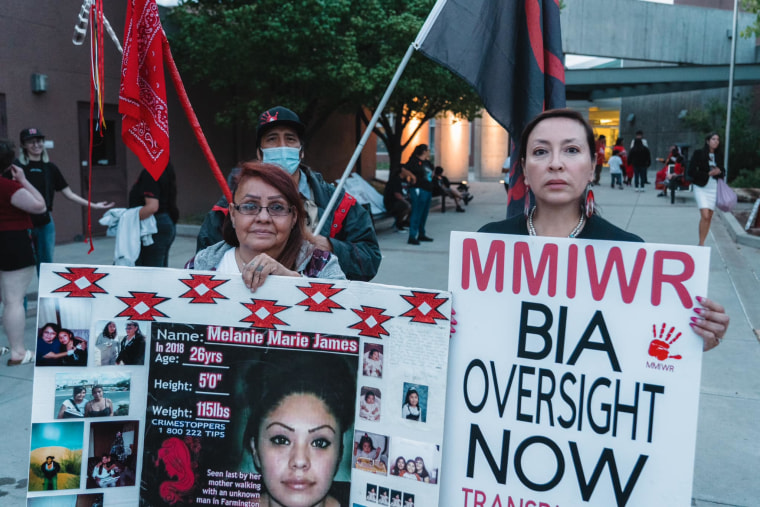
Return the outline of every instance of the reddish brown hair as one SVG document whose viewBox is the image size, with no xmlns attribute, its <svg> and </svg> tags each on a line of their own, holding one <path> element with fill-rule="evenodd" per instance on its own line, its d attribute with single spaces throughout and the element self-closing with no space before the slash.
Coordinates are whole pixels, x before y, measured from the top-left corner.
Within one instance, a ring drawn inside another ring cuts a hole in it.
<svg viewBox="0 0 760 507">
<path fill-rule="evenodd" d="M 305 238 L 305 211 L 298 189 L 290 176 L 282 169 L 276 165 L 255 161 L 238 164 L 241 169 L 237 185 L 232 189 L 233 200 L 238 188 L 250 178 L 259 178 L 279 191 L 287 201 L 289 205 L 293 206 L 297 217 L 295 226 L 291 231 L 285 246 L 280 255 L 276 260 L 289 269 L 296 269 L 295 264 L 303 242 Z M 240 244 L 228 213 L 223 228 L 223 237 L 226 243 L 238 248 Z"/>
</svg>

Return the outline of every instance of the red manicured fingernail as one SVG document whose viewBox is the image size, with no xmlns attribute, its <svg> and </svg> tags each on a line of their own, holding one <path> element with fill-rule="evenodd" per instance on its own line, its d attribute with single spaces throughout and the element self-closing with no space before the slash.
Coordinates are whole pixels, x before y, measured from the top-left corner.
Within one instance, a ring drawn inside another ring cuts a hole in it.
<svg viewBox="0 0 760 507">
<path fill-rule="evenodd" d="M 700 303 L 702 303 L 704 299 L 704 298 L 700 296 L 696 296 L 697 301 Z"/>
<path fill-rule="evenodd" d="M 690 319 L 692 323 L 700 322 L 698 321 L 701 320 L 697 317 L 691 317 Z"/>
<path fill-rule="evenodd" d="M 700 314 L 704 311 L 700 308 L 695 308 L 694 311 L 695 313 Z"/>
<path fill-rule="evenodd" d="M 693 322 L 690 322 L 689 325 L 693 328 L 697 327 L 695 326 L 697 325 Z"/>
<path fill-rule="evenodd" d="M 451 320 L 451 324 L 453 325 L 457 325 L 457 321 L 456 320 L 452 318 Z"/>
</svg>

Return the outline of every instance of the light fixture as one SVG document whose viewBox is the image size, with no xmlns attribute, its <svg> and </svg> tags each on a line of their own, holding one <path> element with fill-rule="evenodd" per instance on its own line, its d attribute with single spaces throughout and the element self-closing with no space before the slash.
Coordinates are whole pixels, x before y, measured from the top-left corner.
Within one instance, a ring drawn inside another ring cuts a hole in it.
<svg viewBox="0 0 760 507">
<path fill-rule="evenodd" d="M 688 113 L 688 111 L 687 109 L 683 109 L 679 112 L 678 117 L 678 119 L 681 120 L 685 119 Z"/>
<path fill-rule="evenodd" d="M 626 118 L 626 120 L 629 125 L 633 125 L 635 121 L 635 115 L 634 113 L 630 113 Z"/>
<path fill-rule="evenodd" d="M 43 74 L 35 73 L 31 75 L 31 89 L 33 93 L 38 94 L 43 93 L 47 91 L 47 75 Z"/>
</svg>

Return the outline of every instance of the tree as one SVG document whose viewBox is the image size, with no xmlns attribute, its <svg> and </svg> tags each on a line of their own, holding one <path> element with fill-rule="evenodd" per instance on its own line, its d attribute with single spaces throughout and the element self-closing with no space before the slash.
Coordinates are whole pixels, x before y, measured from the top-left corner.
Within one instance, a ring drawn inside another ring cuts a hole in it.
<svg viewBox="0 0 760 507">
<path fill-rule="evenodd" d="M 228 124 L 238 121 L 255 124 L 258 113 L 276 104 L 286 105 L 300 113 L 310 132 L 319 127 L 330 114 L 336 111 L 356 113 L 365 107 L 374 110 L 408 47 L 434 4 L 434 0 L 194 0 L 172 10 L 167 23 L 167 30 L 179 68 L 192 82 L 205 84 L 222 99 L 222 107 L 215 118 L 219 124 Z M 402 130 L 415 118 L 420 121 L 417 131 L 428 120 L 445 111 L 472 119 L 482 107 L 477 95 L 464 81 L 420 55 L 414 55 L 375 130 L 387 147 L 393 168 L 399 165 L 402 152 L 411 139 L 402 139 Z M 368 117 L 360 113 L 366 125 Z"/>
<path fill-rule="evenodd" d="M 742 173 L 752 171 L 760 166 L 760 128 L 749 99 L 745 97 L 740 97 L 735 100 L 732 108 L 730 144 L 729 149 L 729 163 L 727 180 L 732 181 Z M 723 103 L 713 99 L 704 108 L 689 112 L 684 119 L 685 124 L 693 131 L 702 135 L 706 135 L 711 132 L 718 132 L 724 142 L 723 135 L 725 131 L 727 106 Z"/>
</svg>

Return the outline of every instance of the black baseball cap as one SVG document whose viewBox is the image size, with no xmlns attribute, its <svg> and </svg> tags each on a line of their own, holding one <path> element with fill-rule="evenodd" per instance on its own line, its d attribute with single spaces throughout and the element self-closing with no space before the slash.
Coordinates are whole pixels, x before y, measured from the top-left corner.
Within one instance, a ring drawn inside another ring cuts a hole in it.
<svg viewBox="0 0 760 507">
<path fill-rule="evenodd" d="M 39 138 L 45 138 L 45 136 L 39 129 L 35 128 L 28 128 L 21 131 L 19 135 L 20 141 L 22 145 L 24 143 L 30 139 Z"/>
<path fill-rule="evenodd" d="M 257 135 L 257 146 L 260 146 L 262 137 L 266 131 L 276 126 L 289 126 L 295 130 L 302 142 L 305 130 L 305 126 L 301 121 L 298 115 L 291 110 L 282 106 L 275 106 L 262 113 L 258 118 Z"/>
</svg>

